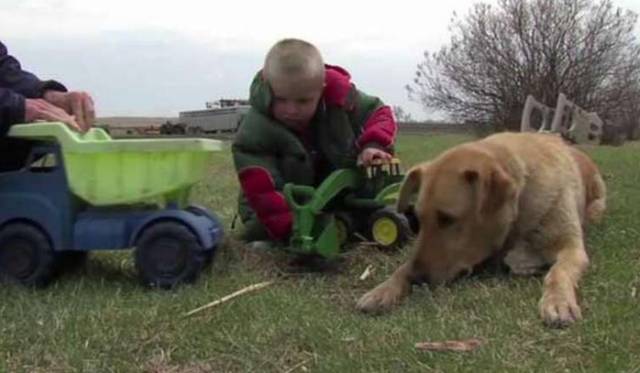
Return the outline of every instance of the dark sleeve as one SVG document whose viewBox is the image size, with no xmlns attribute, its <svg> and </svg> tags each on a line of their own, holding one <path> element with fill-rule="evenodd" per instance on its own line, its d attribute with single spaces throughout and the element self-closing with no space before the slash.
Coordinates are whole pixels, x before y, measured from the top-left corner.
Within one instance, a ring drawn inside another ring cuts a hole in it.
<svg viewBox="0 0 640 373">
<path fill-rule="evenodd" d="M 18 60 L 9 54 L 4 44 L 0 41 L 0 135 L 4 135 L 7 131 L 9 126 L 16 123 L 20 123 L 24 121 L 25 107 L 25 98 L 41 98 L 45 90 L 67 91 L 61 83 L 52 80 L 46 81 L 42 81 L 33 74 L 27 71 L 23 70 Z"/>
<path fill-rule="evenodd" d="M 37 76 L 27 71 L 23 70 L 18 60 L 8 54 L 7 48 L 0 41 L 0 88 L 4 88 L 9 89 L 27 98 L 41 98 L 45 90 L 67 91 L 63 84 L 53 80 L 41 81 Z"/>
<path fill-rule="evenodd" d="M 5 136 L 12 124 L 24 122 L 25 110 L 25 97 L 8 89 L 0 87 L 0 136 Z"/>
</svg>

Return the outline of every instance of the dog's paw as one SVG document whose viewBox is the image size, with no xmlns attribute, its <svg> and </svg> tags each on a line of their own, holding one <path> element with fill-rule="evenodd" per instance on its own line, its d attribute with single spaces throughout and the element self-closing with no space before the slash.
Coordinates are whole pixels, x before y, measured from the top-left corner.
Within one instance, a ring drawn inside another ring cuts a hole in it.
<svg viewBox="0 0 640 373">
<path fill-rule="evenodd" d="M 575 322 L 583 318 L 582 317 L 580 306 L 577 303 L 575 296 L 565 296 L 557 294 L 545 294 L 540 302 L 540 313 L 543 320 L 546 325 L 551 327 L 560 328 L 568 327 Z"/>
<path fill-rule="evenodd" d="M 379 313 L 388 311 L 394 306 L 398 305 L 406 295 L 402 288 L 402 287 L 386 283 L 382 283 L 372 290 L 363 295 L 358 301 L 356 306 L 358 310 L 367 313 Z"/>
</svg>

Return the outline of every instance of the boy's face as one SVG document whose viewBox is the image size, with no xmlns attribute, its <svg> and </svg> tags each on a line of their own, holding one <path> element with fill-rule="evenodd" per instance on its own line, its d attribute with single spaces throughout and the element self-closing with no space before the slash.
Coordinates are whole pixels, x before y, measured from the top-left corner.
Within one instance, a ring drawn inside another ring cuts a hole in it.
<svg viewBox="0 0 640 373">
<path fill-rule="evenodd" d="M 320 99 L 323 93 L 324 83 L 322 79 L 299 79 L 291 77 L 282 77 L 277 79 L 273 79 L 269 82 L 273 91 L 272 112 L 274 118 L 288 127 L 294 130 L 299 130 L 303 129 L 309 124 L 315 113 Z"/>
</svg>

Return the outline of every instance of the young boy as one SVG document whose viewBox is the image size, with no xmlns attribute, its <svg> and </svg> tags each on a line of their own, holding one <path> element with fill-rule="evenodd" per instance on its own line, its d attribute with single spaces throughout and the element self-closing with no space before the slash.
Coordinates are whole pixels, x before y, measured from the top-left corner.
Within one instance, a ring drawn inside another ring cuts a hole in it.
<svg viewBox="0 0 640 373">
<path fill-rule="evenodd" d="M 239 197 L 239 215 L 245 226 L 244 238 L 248 241 L 271 240 L 285 240 L 291 232 L 292 214 L 281 191 L 286 183 L 317 186 L 329 173 L 338 168 L 354 167 L 358 164 L 369 165 L 374 158 L 390 159 L 397 129 L 391 109 L 376 98 L 357 90 L 351 82 L 349 73 L 337 66 L 325 65 L 318 49 L 308 42 L 297 39 L 285 39 L 276 43 L 267 54 L 263 69 L 257 73 L 251 85 L 250 94 L 251 109 L 243 120 L 232 146 L 233 157 L 242 190 Z"/>
</svg>

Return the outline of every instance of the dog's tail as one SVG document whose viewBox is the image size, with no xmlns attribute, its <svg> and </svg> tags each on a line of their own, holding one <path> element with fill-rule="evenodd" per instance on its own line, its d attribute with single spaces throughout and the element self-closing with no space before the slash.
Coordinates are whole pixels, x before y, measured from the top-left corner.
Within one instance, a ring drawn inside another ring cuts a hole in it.
<svg viewBox="0 0 640 373">
<path fill-rule="evenodd" d="M 586 205 L 586 218 L 589 223 L 598 223 L 602 218 L 606 209 L 606 186 L 600 172 L 597 171 L 591 175 L 590 180 L 586 180 L 586 190 L 587 194 Z"/>
<path fill-rule="evenodd" d="M 589 223 L 596 223 L 601 220 L 606 209 L 606 186 L 597 165 L 583 152 L 575 147 L 571 147 L 571 153 L 578 167 L 583 183 L 585 191 L 585 220 Z"/>
</svg>

